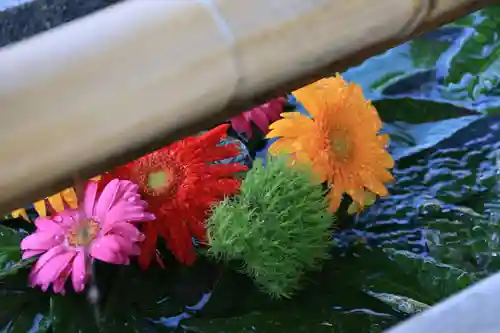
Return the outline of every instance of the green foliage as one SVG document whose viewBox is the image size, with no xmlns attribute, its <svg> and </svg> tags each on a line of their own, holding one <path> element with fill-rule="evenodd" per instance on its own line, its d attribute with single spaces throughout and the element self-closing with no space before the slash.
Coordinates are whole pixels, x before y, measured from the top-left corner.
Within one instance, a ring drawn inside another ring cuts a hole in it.
<svg viewBox="0 0 500 333">
<path fill-rule="evenodd" d="M 0 225 L 0 281 L 7 276 L 15 274 L 19 270 L 24 267 L 29 266 L 32 260 L 21 261 L 21 257 L 20 242 L 22 238 L 22 234 L 15 230 L 2 225 Z"/>
<path fill-rule="evenodd" d="M 491 89 L 499 85 L 500 79 L 498 75 L 500 68 L 500 42 L 498 39 L 498 33 L 500 30 L 500 5 L 495 5 L 486 8 L 475 14 L 470 16 L 474 18 L 472 21 L 471 28 L 460 45 L 451 61 L 449 74 L 446 79 L 447 83 L 459 83 L 465 76 L 469 76 L 465 85 L 454 89 L 467 91 L 470 97 L 477 100 L 482 94 L 489 93 Z"/>
<path fill-rule="evenodd" d="M 408 98 L 393 98 L 389 99 L 377 100 L 372 103 L 376 108 L 381 118 L 386 122 L 392 123 L 396 121 L 401 121 L 410 124 L 418 124 L 441 121 L 444 120 L 469 116 L 477 116 L 482 114 L 479 112 L 463 108 L 449 103 L 439 102 L 431 100 Z"/>
<path fill-rule="evenodd" d="M 324 191 L 320 185 L 314 182 L 310 171 L 301 167 L 289 167 L 285 158 L 269 158 L 266 167 L 256 165 L 248 173 L 241 187 L 241 194 L 235 198 L 225 200 L 215 208 L 207 226 L 210 246 L 209 253 L 216 258 L 228 261 L 239 260 L 243 262 L 243 271 L 254 278 L 257 284 L 274 297 L 290 297 L 293 292 L 299 288 L 300 279 L 305 270 L 320 267 L 321 260 L 328 257 L 327 252 L 330 246 L 332 221 L 332 217 L 327 211 L 327 203 L 324 197 Z"/>
</svg>

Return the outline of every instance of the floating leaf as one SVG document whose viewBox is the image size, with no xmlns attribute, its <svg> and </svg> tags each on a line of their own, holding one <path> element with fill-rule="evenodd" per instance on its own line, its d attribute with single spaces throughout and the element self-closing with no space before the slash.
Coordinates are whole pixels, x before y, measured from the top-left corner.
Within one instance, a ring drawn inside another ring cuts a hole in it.
<svg viewBox="0 0 500 333">
<path fill-rule="evenodd" d="M 448 138 L 459 130 L 466 127 L 475 121 L 481 118 L 481 116 L 465 116 L 462 117 L 433 122 L 418 124 L 411 124 L 404 122 L 399 122 L 389 123 L 385 125 L 384 132 L 391 134 L 391 140 L 389 148 L 392 156 L 396 160 L 409 156 L 434 146 L 443 140 Z"/>
<path fill-rule="evenodd" d="M 500 42 L 498 39 L 498 32 L 500 28 L 500 5 L 496 5 L 487 7 L 475 14 L 470 16 L 474 18 L 472 26 L 465 37 L 460 43 L 455 55 L 451 59 L 449 72 L 445 82 L 457 84 L 462 83 L 457 87 L 452 87 L 453 89 L 466 90 L 471 98 L 478 99 L 480 95 L 487 94 L 500 83 L 500 77 L 497 75 L 500 68 Z"/>
<path fill-rule="evenodd" d="M 388 99 L 378 100 L 373 102 L 381 118 L 384 122 L 391 123 L 397 121 L 401 121 L 410 124 L 419 124 L 469 116 L 477 116 L 482 115 L 476 111 L 466 109 L 450 103 L 438 102 L 431 100 L 407 98 L 392 98 Z"/>
</svg>

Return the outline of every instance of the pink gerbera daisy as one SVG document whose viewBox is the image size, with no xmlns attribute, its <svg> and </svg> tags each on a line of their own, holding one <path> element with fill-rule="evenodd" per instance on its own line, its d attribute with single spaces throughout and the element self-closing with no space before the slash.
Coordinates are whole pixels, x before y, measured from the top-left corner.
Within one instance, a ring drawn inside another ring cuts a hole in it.
<svg viewBox="0 0 500 333">
<path fill-rule="evenodd" d="M 230 119 L 231 125 L 234 130 L 239 133 L 245 133 L 248 139 L 252 137 L 252 128 L 251 123 L 253 122 L 264 135 L 269 132 L 269 125 L 280 118 L 280 114 L 284 112 L 284 108 L 286 101 L 286 97 L 278 97 L 267 102 L 259 106 L 244 112 Z"/>
<path fill-rule="evenodd" d="M 77 292 L 83 291 L 88 275 L 86 261 L 86 256 L 90 255 L 90 260 L 97 259 L 108 263 L 119 264 L 128 264 L 132 255 L 138 255 L 140 251 L 137 243 L 143 240 L 143 236 L 132 222 L 150 221 L 156 218 L 151 214 L 145 212 L 146 202 L 141 199 L 138 193 L 138 186 L 129 181 L 115 179 L 107 183 L 99 197 L 97 191 L 98 186 L 97 182 L 88 182 L 81 210 L 65 210 L 52 217 L 40 217 L 35 220 L 36 231 L 22 240 L 21 247 L 24 259 L 42 254 L 33 267 L 29 279 L 32 286 L 40 286 L 45 292 L 52 283 L 53 292 L 64 294 L 65 290 L 64 286 L 67 279 L 71 276 L 73 288 Z"/>
</svg>

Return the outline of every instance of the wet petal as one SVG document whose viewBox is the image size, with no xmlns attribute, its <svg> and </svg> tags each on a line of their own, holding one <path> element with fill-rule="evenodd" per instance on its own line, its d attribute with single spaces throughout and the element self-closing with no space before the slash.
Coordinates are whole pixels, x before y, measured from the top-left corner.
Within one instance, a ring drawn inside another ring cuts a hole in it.
<svg viewBox="0 0 500 333">
<path fill-rule="evenodd" d="M 45 252 L 45 250 L 24 250 L 22 256 L 22 258 L 23 260 L 28 259 L 32 257 L 36 256 Z"/>
<path fill-rule="evenodd" d="M 59 224 L 66 230 L 70 229 L 84 217 L 79 210 L 75 210 L 67 209 L 59 213 L 51 219 L 55 222 Z"/>
<path fill-rule="evenodd" d="M 98 183 L 96 182 L 90 181 L 92 182 L 88 182 L 85 192 L 84 199 L 84 211 L 86 215 L 86 216 L 91 217 L 94 215 L 94 206 L 96 199 L 97 191 L 98 187 Z"/>
<path fill-rule="evenodd" d="M 64 231 L 61 225 L 52 220 L 51 218 L 47 217 L 38 217 L 34 222 L 35 226 L 37 227 L 38 231 L 43 231 L 55 233 L 64 232 Z"/>
<path fill-rule="evenodd" d="M 94 212 L 93 216 L 95 216 L 101 221 L 105 221 L 109 210 L 113 204 L 115 200 L 116 195 L 119 189 L 120 180 L 114 179 L 107 184 L 97 200 L 94 207 Z"/>
<path fill-rule="evenodd" d="M 108 263 L 119 264 L 121 263 L 121 259 L 119 249 L 120 251 L 120 247 L 118 243 L 112 239 L 103 237 L 95 241 L 92 245 L 90 255 L 94 258 Z"/>
<path fill-rule="evenodd" d="M 65 283 L 67 279 L 71 273 L 71 267 L 69 264 L 65 269 L 56 279 L 53 283 L 53 291 L 54 293 L 58 293 L 62 295 L 65 295 Z"/>
<path fill-rule="evenodd" d="M 73 288 L 76 292 L 80 292 L 84 290 L 86 279 L 86 269 L 85 256 L 83 251 L 79 251 L 75 257 L 72 266 L 72 284 Z"/>
<path fill-rule="evenodd" d="M 45 251 L 50 249 L 58 245 L 63 244 L 64 238 L 61 233 L 56 233 L 50 232 L 40 231 L 29 235 L 21 241 L 21 250 L 41 250 Z"/>
<path fill-rule="evenodd" d="M 122 222 L 141 222 L 150 221 L 155 219 L 154 215 L 145 212 L 144 208 L 146 203 L 140 200 L 136 203 L 131 203 L 127 201 L 121 201 L 112 207 L 108 213 L 105 222 L 105 228 L 110 228 L 112 224 Z"/>
<path fill-rule="evenodd" d="M 72 260 L 76 254 L 76 252 L 70 251 L 56 255 L 52 256 L 44 265 L 30 276 L 31 280 L 33 284 L 42 286 L 42 289 L 46 290 L 46 289 L 50 283 L 54 283 L 65 270 L 69 268 Z"/>
<path fill-rule="evenodd" d="M 138 228 L 133 225 L 134 224 L 126 223 L 115 223 L 106 230 L 107 231 L 103 230 L 104 233 L 109 234 L 113 234 L 118 235 L 133 242 L 139 242 L 143 240 L 144 240 L 144 235 L 142 235 Z"/>
<path fill-rule="evenodd" d="M 34 265 L 31 273 L 33 274 L 35 273 L 43 267 L 46 263 L 52 259 L 52 257 L 56 256 L 62 253 L 68 252 L 68 249 L 63 245 L 59 245 L 49 250 L 40 257 Z"/>
</svg>

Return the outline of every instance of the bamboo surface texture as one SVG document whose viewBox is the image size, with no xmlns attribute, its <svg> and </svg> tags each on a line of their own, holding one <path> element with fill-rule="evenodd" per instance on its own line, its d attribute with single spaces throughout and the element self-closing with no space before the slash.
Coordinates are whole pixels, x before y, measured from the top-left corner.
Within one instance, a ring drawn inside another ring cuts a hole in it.
<svg viewBox="0 0 500 333">
<path fill-rule="evenodd" d="M 395 0 L 204 0 L 129 0 L 0 50 L 0 213 L 5 213 L 70 185 L 73 176 L 90 177 L 119 163 L 125 162 L 171 141 L 213 125 L 265 99 L 301 86 L 323 76 L 332 74 L 422 33 L 496 1 L 486 0 L 437 0 L 431 1 Z"/>
</svg>

